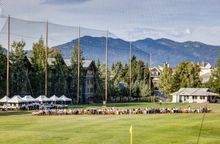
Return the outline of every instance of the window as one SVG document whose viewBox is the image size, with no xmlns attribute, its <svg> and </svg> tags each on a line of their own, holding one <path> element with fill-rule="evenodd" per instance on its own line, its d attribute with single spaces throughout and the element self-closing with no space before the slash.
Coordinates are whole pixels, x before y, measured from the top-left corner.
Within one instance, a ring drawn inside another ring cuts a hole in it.
<svg viewBox="0 0 220 144">
<path fill-rule="evenodd" d="M 93 88 L 90 88 L 90 93 L 93 93 Z"/>
<path fill-rule="evenodd" d="M 205 100 L 205 97 L 204 96 L 200 96 L 201 101 L 202 100 Z"/>
<path fill-rule="evenodd" d="M 193 99 L 197 99 L 197 96 L 193 96 Z"/>
</svg>

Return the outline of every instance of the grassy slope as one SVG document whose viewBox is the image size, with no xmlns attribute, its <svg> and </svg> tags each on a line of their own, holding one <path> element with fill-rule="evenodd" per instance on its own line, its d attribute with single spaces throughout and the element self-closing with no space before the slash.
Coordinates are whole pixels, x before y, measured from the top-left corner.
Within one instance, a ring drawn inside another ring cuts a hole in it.
<svg viewBox="0 0 220 144">
<path fill-rule="evenodd" d="M 144 115 L 133 115 L 111 116 L 86 116 L 88 115 L 80 116 L 31 116 L 30 113 L 14 112 L 8 113 L 4 112 L 0 112 L 0 144 L 21 144 L 39 144 L 43 143 L 50 144 L 54 143 L 61 144 L 103 144 L 129 144 L 129 129 L 130 125 L 133 125 L 133 144 L 168 144 L 177 143 L 192 144 L 196 142 L 201 122 L 202 114 L 166 114 Z M 220 144 L 220 105 L 209 105 L 213 109 L 213 113 L 206 114 L 204 124 L 202 131 L 200 144 Z M 133 103 L 129 104 L 112 104 L 109 106 L 126 107 L 145 107 L 150 106 L 158 107 L 161 106 L 157 104 L 137 103 Z M 188 104 L 163 104 L 162 107 L 185 106 L 187 108 Z M 83 106 L 87 108 L 92 106 Z M 192 107 L 199 105 L 195 104 Z"/>
</svg>

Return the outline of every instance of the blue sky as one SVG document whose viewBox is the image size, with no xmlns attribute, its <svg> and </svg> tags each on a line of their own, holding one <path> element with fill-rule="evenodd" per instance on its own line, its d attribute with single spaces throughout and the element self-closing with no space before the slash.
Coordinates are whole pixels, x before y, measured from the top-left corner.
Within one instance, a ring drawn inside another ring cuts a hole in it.
<svg viewBox="0 0 220 144">
<path fill-rule="evenodd" d="M 209 44 L 220 45 L 220 0 L 0 0 L 3 15 L 9 14 L 14 17 L 31 20 L 37 20 L 44 21 L 48 20 L 52 22 L 65 25 L 86 27 L 95 29 L 108 30 L 120 37 L 127 40 L 131 40 L 142 39 L 148 37 L 156 39 L 159 38 L 169 38 L 178 41 L 185 41 L 189 40 L 194 41 L 200 41 Z"/>
</svg>

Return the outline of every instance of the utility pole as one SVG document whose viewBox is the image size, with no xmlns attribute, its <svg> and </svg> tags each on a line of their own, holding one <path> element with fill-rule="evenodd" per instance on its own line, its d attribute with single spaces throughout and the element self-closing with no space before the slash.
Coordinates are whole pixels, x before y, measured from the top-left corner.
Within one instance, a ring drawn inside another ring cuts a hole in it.
<svg viewBox="0 0 220 144">
<path fill-rule="evenodd" d="M 130 41 L 130 93 L 129 97 L 131 98 L 132 92 L 132 65 L 131 67 L 132 63 L 132 45 Z"/>
<path fill-rule="evenodd" d="M 105 74 L 106 72 L 105 79 L 105 98 L 103 102 L 104 106 L 107 102 L 108 92 L 108 32 L 107 30 L 106 37 L 106 63 Z"/>
<path fill-rule="evenodd" d="M 9 79 L 10 67 L 9 58 L 11 46 L 10 45 L 10 16 L 8 16 L 8 44 L 7 59 L 7 69 L 6 84 L 6 96 L 10 97 L 8 96 L 10 95 L 9 88 Z"/>
<path fill-rule="evenodd" d="M 79 104 L 80 96 L 80 27 L 79 25 L 78 32 L 78 59 L 77 57 L 78 65 L 78 74 L 77 89 L 77 102 L 76 100 L 77 104 Z"/>
<path fill-rule="evenodd" d="M 48 66 L 47 62 L 48 58 L 48 20 L 46 23 L 46 33 L 45 48 L 45 96 L 49 95 L 48 94 Z"/>
</svg>

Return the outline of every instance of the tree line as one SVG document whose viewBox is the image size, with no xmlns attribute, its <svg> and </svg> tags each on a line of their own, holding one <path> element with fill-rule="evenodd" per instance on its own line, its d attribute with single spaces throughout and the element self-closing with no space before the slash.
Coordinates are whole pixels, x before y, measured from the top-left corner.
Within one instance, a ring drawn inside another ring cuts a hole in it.
<svg viewBox="0 0 220 144">
<path fill-rule="evenodd" d="M 45 72 L 46 64 L 48 64 L 48 96 L 54 95 L 66 95 L 77 101 L 77 84 L 78 74 L 77 70 L 78 66 L 78 44 L 75 45 L 71 54 L 71 66 L 67 66 L 63 58 L 61 53 L 58 49 L 54 48 L 48 48 L 48 59 L 53 58 L 52 64 L 49 64 L 46 60 L 45 45 L 44 41 L 41 37 L 37 42 L 33 44 L 31 53 L 27 57 L 27 53 L 24 49 L 25 45 L 25 41 L 14 41 L 11 45 L 11 49 L 9 57 L 10 61 L 10 94 L 11 96 L 19 94 L 20 95 L 25 95 L 29 94 L 35 97 L 44 94 L 45 88 Z M 127 97 L 132 98 L 137 98 L 150 96 L 149 83 L 149 69 L 147 65 L 142 61 L 133 56 L 131 60 L 132 69 L 131 90 L 131 96 L 130 93 L 130 72 L 129 70 L 130 64 L 123 64 L 119 62 L 112 64 L 112 66 L 108 68 L 108 100 L 119 98 L 120 100 Z M 94 89 L 95 101 L 99 102 L 104 100 L 104 94 L 105 86 L 104 88 L 105 76 L 105 64 L 100 63 L 98 59 L 93 65 L 93 81 Z M 6 66 L 7 58 L 3 51 L 3 47 L 0 47 L 0 96 L 3 97 L 6 93 Z M 83 55 L 83 51 L 81 49 L 80 54 L 80 95 L 82 95 L 82 88 L 85 81 L 86 72 L 83 66 L 83 60 L 85 59 Z"/>
<path fill-rule="evenodd" d="M 184 87 L 207 87 L 215 92 L 220 93 L 220 59 L 216 62 L 216 67 L 208 83 L 202 84 L 199 77 L 200 66 L 192 62 L 182 62 L 178 64 L 175 70 L 171 69 L 168 65 L 164 65 L 163 71 L 161 73 L 158 86 L 154 86 L 150 77 L 150 69 L 148 65 L 141 60 L 138 60 L 135 56 L 131 56 L 131 63 L 123 64 L 120 62 L 113 63 L 108 69 L 108 100 L 115 101 L 129 100 L 133 99 L 137 100 L 141 99 L 150 100 L 153 90 L 157 87 L 160 91 L 169 96 L 172 93 Z M 13 42 L 11 46 L 10 59 L 10 95 L 12 96 L 17 94 L 22 95 L 30 94 L 34 97 L 44 94 L 45 88 L 45 69 L 47 65 L 44 40 L 41 37 L 37 42 L 33 44 L 31 53 L 28 57 L 26 52 L 24 49 L 25 45 L 24 41 Z M 78 65 L 78 46 L 76 43 L 71 54 L 71 65 L 67 66 L 60 51 L 55 48 L 48 48 L 48 58 L 53 58 L 52 64 L 48 65 L 48 96 L 57 95 L 59 96 L 64 94 L 70 97 L 78 103 L 77 90 L 77 83 L 78 75 L 77 71 Z M 94 90 L 93 90 L 95 97 L 94 101 L 99 102 L 104 101 L 105 81 L 105 68 L 107 67 L 98 60 L 93 63 L 93 80 Z M 6 68 L 7 58 L 3 51 L 3 47 L 0 47 L 0 97 L 3 97 L 6 93 Z M 84 58 L 82 49 L 80 52 L 80 95 L 82 95 L 82 88 L 85 81 L 86 71 L 83 67 Z M 130 67 L 132 68 L 130 72 Z"/>
</svg>

